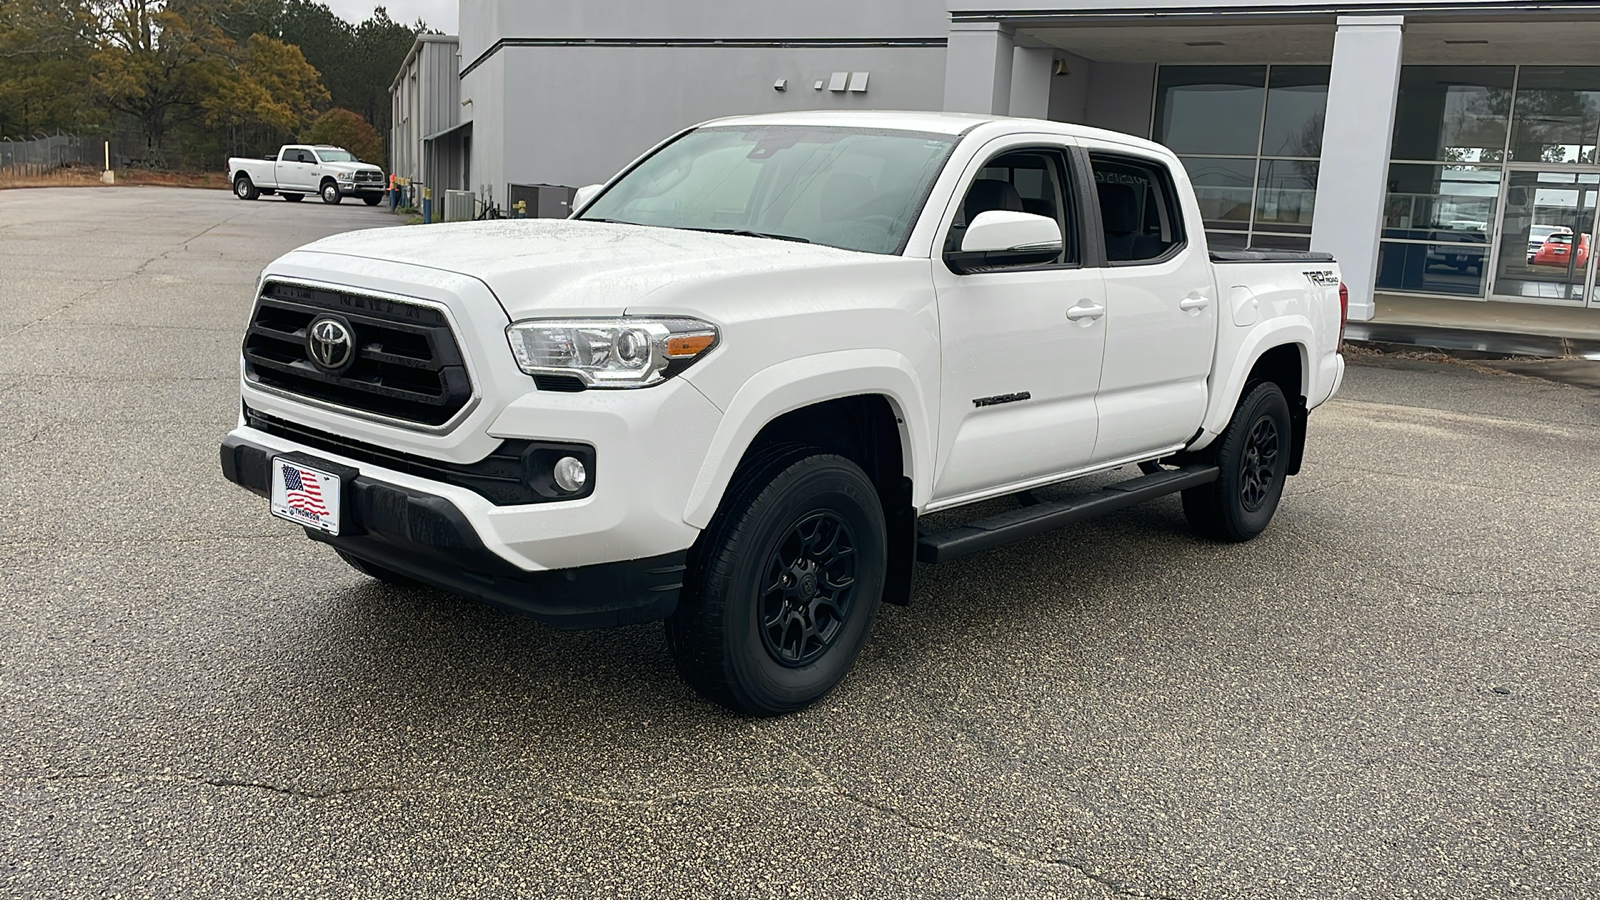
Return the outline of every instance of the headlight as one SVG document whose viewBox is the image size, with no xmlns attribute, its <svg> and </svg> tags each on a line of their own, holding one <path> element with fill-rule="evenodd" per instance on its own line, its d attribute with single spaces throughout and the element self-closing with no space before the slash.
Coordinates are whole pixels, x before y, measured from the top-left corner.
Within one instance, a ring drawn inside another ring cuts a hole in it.
<svg viewBox="0 0 1600 900">
<path fill-rule="evenodd" d="M 597 320 L 533 320 L 514 323 L 506 329 L 510 345 L 520 369 L 531 375 L 571 375 L 594 387 L 634 388 L 657 384 L 686 367 L 716 346 L 719 334 L 715 326 L 699 320 L 682 318 L 661 319 L 622 318 Z"/>
</svg>

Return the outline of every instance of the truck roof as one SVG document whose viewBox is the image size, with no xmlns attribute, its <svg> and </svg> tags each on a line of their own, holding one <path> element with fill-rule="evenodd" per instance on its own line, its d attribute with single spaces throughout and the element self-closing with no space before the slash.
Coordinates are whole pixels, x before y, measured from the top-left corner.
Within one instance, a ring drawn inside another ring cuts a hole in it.
<svg viewBox="0 0 1600 900">
<path fill-rule="evenodd" d="M 1166 150 L 1158 144 L 1140 137 L 1079 124 L 1027 118 L 948 112 L 856 110 L 810 110 L 718 118 L 701 123 L 700 128 L 740 124 L 765 125 L 809 125 L 917 132 L 957 136 L 985 125 L 1010 126 L 1006 130 L 1088 137 L 1152 149 Z"/>
</svg>

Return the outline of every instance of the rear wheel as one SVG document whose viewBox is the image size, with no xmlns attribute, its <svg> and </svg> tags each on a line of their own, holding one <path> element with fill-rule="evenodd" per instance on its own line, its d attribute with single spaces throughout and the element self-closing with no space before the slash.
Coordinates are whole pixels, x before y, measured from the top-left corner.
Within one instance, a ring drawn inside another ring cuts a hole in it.
<svg viewBox="0 0 1600 900">
<path fill-rule="evenodd" d="M 876 489 L 859 467 L 845 457 L 792 447 L 770 454 L 735 477 L 735 485 L 695 551 L 679 608 L 666 623 L 668 644 L 680 675 L 704 696 L 736 711 L 767 717 L 804 708 L 827 694 L 846 674 L 863 648 L 881 601 L 887 558 L 886 523 Z"/>
<path fill-rule="evenodd" d="M 320 192 L 321 198 L 325 204 L 335 205 L 340 203 L 342 199 L 342 194 L 337 184 L 331 181 L 322 185 Z"/>
<path fill-rule="evenodd" d="M 234 183 L 234 192 L 238 199 L 248 201 L 256 200 L 261 194 L 247 175 L 241 174 L 236 179 Z"/>
<path fill-rule="evenodd" d="M 1199 535 L 1226 542 L 1248 541 L 1263 531 L 1270 522 L 1280 501 L 1287 473 L 1292 436 L 1289 407 L 1282 391 L 1275 383 L 1265 382 L 1252 385 L 1243 396 L 1226 430 L 1213 446 L 1212 459 L 1221 471 L 1216 481 L 1182 492 L 1184 510 L 1192 529 Z"/>
<path fill-rule="evenodd" d="M 340 550 L 336 550 L 337 555 L 351 566 L 362 573 L 392 586 L 408 588 L 422 586 L 419 582 L 384 566 L 369 562 Z"/>
<path fill-rule="evenodd" d="M 303 194 L 295 193 L 281 193 L 282 198 L 286 201 L 291 202 L 298 202 L 302 200 L 304 196 Z"/>
</svg>

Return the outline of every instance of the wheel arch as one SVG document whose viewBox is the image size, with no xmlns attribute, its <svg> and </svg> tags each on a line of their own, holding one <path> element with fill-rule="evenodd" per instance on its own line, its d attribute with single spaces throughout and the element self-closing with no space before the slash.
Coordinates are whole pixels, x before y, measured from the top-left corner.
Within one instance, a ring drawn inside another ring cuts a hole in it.
<svg viewBox="0 0 1600 900">
<path fill-rule="evenodd" d="M 764 371 L 748 381 L 729 404 L 686 505 L 684 519 L 691 526 L 707 528 L 741 467 L 765 448 L 791 443 L 811 445 L 854 461 L 878 489 L 889 531 L 890 556 L 884 592 L 884 601 L 903 604 L 909 601 L 916 537 L 916 510 L 931 481 L 932 438 L 922 392 L 906 361 L 887 351 L 844 351 L 799 359 Z"/>
<path fill-rule="evenodd" d="M 1298 320 L 1261 330 L 1243 345 L 1238 357 L 1242 362 L 1229 372 L 1225 381 L 1226 388 L 1215 395 L 1200 434 L 1188 449 L 1199 451 L 1208 447 L 1226 428 L 1237 406 L 1254 383 L 1273 382 L 1282 390 L 1291 410 L 1292 435 L 1289 474 L 1298 474 L 1303 453 L 1308 412 L 1308 396 L 1313 380 L 1311 347 L 1315 343 L 1314 334 L 1309 321 Z"/>
<path fill-rule="evenodd" d="M 911 481 L 914 501 L 927 491 L 932 469 L 932 437 L 924 394 L 909 363 L 893 351 L 857 350 L 807 356 L 765 369 L 748 379 L 728 404 L 685 507 L 684 521 L 702 529 L 710 522 L 738 466 L 763 435 L 784 435 L 809 417 L 837 414 L 861 426 L 861 416 L 876 416 L 876 436 L 889 434 L 885 421 L 892 417 L 902 477 Z"/>
</svg>

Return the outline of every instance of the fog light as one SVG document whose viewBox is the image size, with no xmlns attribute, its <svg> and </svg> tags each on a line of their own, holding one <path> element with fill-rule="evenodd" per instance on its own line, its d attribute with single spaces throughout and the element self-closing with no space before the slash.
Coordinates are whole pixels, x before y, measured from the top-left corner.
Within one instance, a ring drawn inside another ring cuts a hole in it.
<svg viewBox="0 0 1600 900">
<path fill-rule="evenodd" d="M 558 487 L 562 490 L 569 493 L 577 493 L 585 487 L 587 480 L 587 472 L 583 463 L 579 460 L 570 456 L 564 457 L 557 461 L 553 469 L 553 479 Z"/>
</svg>

